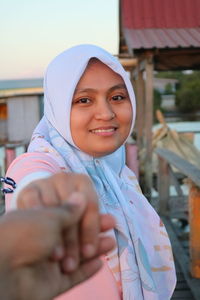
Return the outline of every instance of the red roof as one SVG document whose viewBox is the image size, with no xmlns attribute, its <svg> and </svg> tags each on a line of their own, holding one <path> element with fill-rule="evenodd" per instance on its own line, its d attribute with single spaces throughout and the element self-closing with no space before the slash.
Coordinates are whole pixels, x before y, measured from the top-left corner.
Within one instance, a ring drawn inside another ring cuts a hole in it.
<svg viewBox="0 0 200 300">
<path fill-rule="evenodd" d="M 125 38 L 129 47 L 136 49 L 144 48 L 148 49 L 155 48 L 163 48 L 167 47 L 171 48 L 184 47 L 200 47 L 200 0 L 121 0 L 122 18 L 122 25 Z"/>
</svg>

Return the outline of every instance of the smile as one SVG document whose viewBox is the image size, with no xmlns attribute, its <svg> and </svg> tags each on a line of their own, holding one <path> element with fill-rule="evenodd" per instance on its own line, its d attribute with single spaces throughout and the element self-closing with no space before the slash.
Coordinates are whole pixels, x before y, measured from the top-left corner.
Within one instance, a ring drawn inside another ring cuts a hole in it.
<svg viewBox="0 0 200 300">
<path fill-rule="evenodd" d="M 98 135 L 109 136 L 113 134 L 117 129 L 118 128 L 113 127 L 111 128 L 102 128 L 92 129 L 90 132 Z"/>
<path fill-rule="evenodd" d="M 98 132 L 112 132 L 116 130 L 115 128 L 111 128 L 109 129 L 95 129 L 91 131 L 95 133 Z"/>
</svg>

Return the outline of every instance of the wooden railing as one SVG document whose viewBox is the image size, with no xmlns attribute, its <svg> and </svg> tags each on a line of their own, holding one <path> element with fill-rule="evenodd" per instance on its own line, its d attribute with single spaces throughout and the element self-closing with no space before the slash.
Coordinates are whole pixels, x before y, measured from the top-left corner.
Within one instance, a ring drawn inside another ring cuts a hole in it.
<svg viewBox="0 0 200 300">
<path fill-rule="evenodd" d="M 172 216 L 176 217 L 176 213 L 178 218 L 182 213 L 182 219 L 184 216 L 185 211 L 185 217 L 189 216 L 188 217 L 190 228 L 189 239 L 190 261 L 190 270 L 192 277 L 196 278 L 200 278 L 200 169 L 195 166 L 187 161 L 183 159 L 174 153 L 170 151 L 165 149 L 157 148 L 155 151 L 158 156 L 159 162 L 158 179 L 159 205 L 158 209 L 160 214 L 164 216 Z M 187 201 L 186 206 L 184 206 L 184 196 L 180 185 L 176 175 L 177 172 L 174 172 L 174 167 L 180 173 L 188 178 L 189 189 L 189 193 Z M 180 203 L 179 208 L 175 213 L 173 210 L 173 204 L 171 208 L 170 201 L 170 193 L 169 189 L 171 182 L 175 187 L 178 195 L 177 199 Z"/>
</svg>

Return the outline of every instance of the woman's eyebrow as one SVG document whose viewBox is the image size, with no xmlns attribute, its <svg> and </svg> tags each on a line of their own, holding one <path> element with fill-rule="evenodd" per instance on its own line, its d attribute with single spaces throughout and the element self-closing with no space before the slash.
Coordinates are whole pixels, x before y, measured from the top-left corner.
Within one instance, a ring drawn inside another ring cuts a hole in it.
<svg viewBox="0 0 200 300">
<path fill-rule="evenodd" d="M 81 89 L 77 88 L 74 90 L 74 93 L 78 93 L 87 92 L 94 92 L 97 90 L 90 88 L 85 88 Z"/>
<path fill-rule="evenodd" d="M 111 92 L 117 89 L 125 89 L 127 91 L 126 85 L 123 83 L 122 84 L 118 84 L 114 86 L 113 86 L 108 90 Z"/>
<path fill-rule="evenodd" d="M 74 95 L 75 93 L 90 92 L 96 92 L 96 89 L 90 88 L 85 88 L 81 89 L 77 88 L 74 90 Z M 127 90 L 126 85 L 124 84 L 119 84 L 115 85 L 109 88 L 109 92 L 111 92 L 117 89 L 123 89 Z"/>
</svg>

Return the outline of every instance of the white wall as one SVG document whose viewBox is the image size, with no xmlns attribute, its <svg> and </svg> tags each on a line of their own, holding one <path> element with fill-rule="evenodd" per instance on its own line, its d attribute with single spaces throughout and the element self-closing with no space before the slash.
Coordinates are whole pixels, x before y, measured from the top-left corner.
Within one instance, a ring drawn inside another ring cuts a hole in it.
<svg viewBox="0 0 200 300">
<path fill-rule="evenodd" d="M 8 124 L 7 122 L 8 130 L 8 139 L 10 142 L 23 141 L 27 142 L 29 141 L 32 134 L 33 130 L 39 121 L 39 101 L 38 96 L 22 96 L 18 97 L 8 98 L 7 102 L 8 108 Z"/>
</svg>

